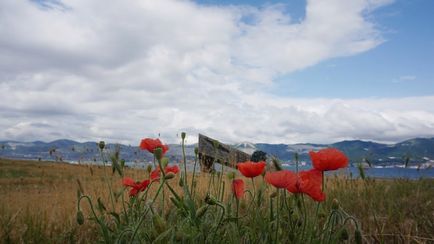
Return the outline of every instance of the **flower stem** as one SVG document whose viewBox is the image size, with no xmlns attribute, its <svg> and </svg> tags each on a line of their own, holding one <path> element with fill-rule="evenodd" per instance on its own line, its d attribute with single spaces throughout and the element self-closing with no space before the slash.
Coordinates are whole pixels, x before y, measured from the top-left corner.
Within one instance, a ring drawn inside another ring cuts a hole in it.
<svg viewBox="0 0 434 244">
<path fill-rule="evenodd" d="M 187 172 L 187 166 L 185 150 L 185 138 L 182 138 L 182 151 L 183 155 L 184 171 L 184 184 L 186 187 L 186 189 L 188 189 L 188 185 Z"/>
<path fill-rule="evenodd" d="M 115 212 L 114 202 L 113 197 L 112 185 L 111 181 L 109 181 L 106 169 L 106 167 L 104 155 L 102 149 L 100 149 L 100 153 L 103 164 L 103 168 L 105 180 L 107 185 L 108 185 L 109 190 L 112 209 L 113 212 Z"/>
<path fill-rule="evenodd" d="M 191 183 L 191 194 L 193 198 L 194 196 L 194 190 L 195 186 L 194 182 L 196 169 L 198 159 L 197 161 L 197 154 L 195 154 L 193 173 Z"/>
</svg>

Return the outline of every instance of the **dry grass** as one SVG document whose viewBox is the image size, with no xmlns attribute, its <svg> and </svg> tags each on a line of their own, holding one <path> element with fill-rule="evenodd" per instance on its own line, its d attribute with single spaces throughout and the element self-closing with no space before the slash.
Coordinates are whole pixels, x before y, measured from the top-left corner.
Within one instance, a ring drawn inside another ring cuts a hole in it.
<svg viewBox="0 0 434 244">
<path fill-rule="evenodd" d="M 101 196 L 104 203 L 108 208 L 110 202 L 107 192 L 107 188 L 103 180 L 104 170 L 102 166 L 74 165 L 62 163 L 38 162 L 0 159 L 0 241 L 4 243 L 45 243 L 49 242 L 60 243 L 86 243 L 94 241 L 97 237 L 96 230 L 88 220 L 85 225 L 80 226 L 76 224 L 77 180 L 81 182 L 85 193 L 95 199 Z M 404 243 L 409 242 L 422 243 L 434 241 L 434 180 L 411 181 L 403 180 L 366 180 L 351 180 L 341 177 L 327 180 L 328 199 L 337 198 L 345 210 L 358 218 L 362 225 L 366 240 Z M 209 176 L 200 174 L 197 178 L 197 185 L 196 192 L 202 197 L 207 192 Z M 127 169 L 125 175 L 137 180 L 147 178 L 147 171 L 135 169 Z M 113 176 L 112 181 L 115 190 L 122 190 L 119 176 Z M 172 185 L 177 187 L 178 177 L 172 180 Z M 230 191 L 229 181 L 226 181 L 226 194 Z M 107 168 L 107 172 L 111 177 L 111 168 Z M 329 208 L 330 200 L 324 205 Z M 262 179 L 257 179 L 259 184 Z M 165 202 L 169 205 L 170 201 Z"/>
</svg>

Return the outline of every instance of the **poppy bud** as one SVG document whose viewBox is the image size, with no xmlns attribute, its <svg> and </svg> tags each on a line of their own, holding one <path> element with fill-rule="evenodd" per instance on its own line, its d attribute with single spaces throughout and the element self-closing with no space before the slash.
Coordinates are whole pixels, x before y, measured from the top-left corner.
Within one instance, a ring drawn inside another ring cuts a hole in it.
<svg viewBox="0 0 434 244">
<path fill-rule="evenodd" d="M 216 205 L 218 203 L 217 200 L 208 194 L 207 195 L 205 199 L 205 202 L 210 205 Z"/>
<path fill-rule="evenodd" d="M 206 212 L 208 208 L 208 207 L 209 206 L 205 205 L 201 207 L 196 211 L 196 216 L 199 218 L 201 218 Z"/>
<path fill-rule="evenodd" d="M 154 155 L 157 159 L 161 159 L 161 158 L 163 154 L 162 148 L 158 147 L 157 148 L 156 147 L 154 151 Z"/>
<path fill-rule="evenodd" d="M 123 158 L 120 162 L 121 169 L 122 167 L 123 169 L 125 165 L 125 161 Z"/>
<path fill-rule="evenodd" d="M 150 165 L 148 165 L 146 169 L 146 170 L 148 173 L 149 175 L 152 171 L 152 166 Z"/>
<path fill-rule="evenodd" d="M 184 140 L 186 136 L 186 133 L 185 132 L 181 132 L 181 136 L 182 140 Z"/>
<path fill-rule="evenodd" d="M 332 202 L 332 209 L 335 210 L 339 209 L 339 202 L 335 197 Z"/>
<path fill-rule="evenodd" d="M 80 210 L 79 209 L 76 216 L 77 222 L 80 226 L 81 225 L 84 223 L 84 216 L 82 211 Z"/>
<path fill-rule="evenodd" d="M 355 243 L 358 244 L 362 244 L 362 237 L 361 233 L 359 229 L 356 229 L 355 232 Z"/>
<path fill-rule="evenodd" d="M 163 157 L 161 160 L 161 165 L 162 163 L 163 168 L 166 168 L 167 164 L 168 166 L 169 160 L 167 157 Z"/>
<path fill-rule="evenodd" d="M 105 142 L 104 141 L 100 141 L 98 144 L 99 149 L 102 150 L 105 148 Z"/>
<path fill-rule="evenodd" d="M 195 146 L 194 151 L 195 155 L 198 155 L 198 151 L 199 151 L 197 146 L 196 148 Z"/>
<path fill-rule="evenodd" d="M 227 177 L 229 180 L 233 180 L 234 179 L 236 175 L 235 172 L 229 172 L 228 174 L 227 172 Z"/>
<path fill-rule="evenodd" d="M 274 198 L 277 197 L 278 193 L 276 192 L 274 192 L 270 194 L 270 198 Z"/>
<path fill-rule="evenodd" d="M 167 180 L 171 179 L 175 177 L 175 174 L 171 172 L 169 172 L 169 173 L 165 175 L 165 179 Z"/>
</svg>

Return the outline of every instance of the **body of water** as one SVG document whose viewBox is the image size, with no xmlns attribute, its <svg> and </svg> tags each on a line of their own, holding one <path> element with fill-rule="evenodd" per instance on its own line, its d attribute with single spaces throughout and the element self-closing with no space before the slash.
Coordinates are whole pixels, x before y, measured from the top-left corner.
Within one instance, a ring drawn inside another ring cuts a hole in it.
<svg viewBox="0 0 434 244">
<path fill-rule="evenodd" d="M 366 177 L 379 178 L 405 178 L 409 179 L 430 178 L 434 178 L 434 168 L 420 169 L 412 168 L 392 167 L 387 168 L 364 168 L 364 170 Z M 334 171 L 330 171 L 326 172 L 326 175 L 345 175 L 350 176 L 354 178 L 359 178 L 359 169 L 356 167 L 349 167 L 347 168 Z M 299 170 L 307 170 L 312 168 L 304 166 L 305 167 L 299 167 Z M 288 166 L 284 168 L 295 171 L 295 167 Z"/>
</svg>

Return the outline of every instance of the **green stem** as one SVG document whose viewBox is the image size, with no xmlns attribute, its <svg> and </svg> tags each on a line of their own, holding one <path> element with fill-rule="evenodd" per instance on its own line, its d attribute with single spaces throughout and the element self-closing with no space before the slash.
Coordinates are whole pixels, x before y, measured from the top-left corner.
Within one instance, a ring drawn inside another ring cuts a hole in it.
<svg viewBox="0 0 434 244">
<path fill-rule="evenodd" d="M 280 201 L 280 191 L 281 190 L 277 189 L 277 194 L 276 207 L 277 205 L 276 214 L 276 224 L 275 239 L 276 244 L 278 241 L 279 222 L 279 213 L 280 205 L 279 207 Z"/>
<path fill-rule="evenodd" d="M 125 218 L 127 223 L 129 223 L 128 215 L 126 210 L 124 198 L 124 193 L 125 189 L 124 188 L 121 195 L 122 199 L 122 204 L 124 212 Z"/>
<path fill-rule="evenodd" d="M 109 182 L 108 176 L 106 171 L 106 167 L 104 155 L 102 149 L 100 149 L 101 158 L 103 163 L 103 168 L 106 184 L 108 185 L 110 198 L 112 207 L 112 211 L 115 212 L 114 202 L 113 197 L 112 184 L 110 180 Z"/>
<path fill-rule="evenodd" d="M 165 180 L 164 177 L 162 182 L 160 182 L 160 185 L 151 203 L 148 208 L 147 208 L 145 212 L 140 218 L 139 222 L 135 228 L 132 236 L 130 242 L 131 243 L 133 242 L 138 230 L 140 226 L 144 220 L 149 210 L 150 209 L 151 209 L 159 194 L 164 185 Z"/>
<path fill-rule="evenodd" d="M 253 198 L 254 200 L 256 196 L 256 189 L 255 185 L 254 178 L 251 178 L 252 183 L 253 187 L 254 194 L 252 195 L 254 195 Z"/>
<path fill-rule="evenodd" d="M 102 230 L 104 238 L 106 242 L 107 243 L 111 242 L 108 234 L 106 225 L 100 220 L 96 214 L 91 200 L 89 196 L 85 195 L 84 195 L 79 198 L 77 205 L 78 210 L 80 210 L 80 204 L 82 199 L 85 198 L 88 202 L 90 206 L 91 210 L 92 213 L 95 219 L 100 226 Z"/>
<path fill-rule="evenodd" d="M 185 138 L 183 138 L 182 141 L 182 151 L 183 155 L 184 169 L 184 184 L 186 187 L 186 189 L 188 189 L 188 185 L 187 172 L 187 166 L 185 150 Z"/>
<path fill-rule="evenodd" d="M 195 186 L 194 181 L 196 169 L 197 163 L 197 154 L 195 154 L 193 173 L 191 183 L 191 194 L 193 198 L 194 196 L 194 190 Z"/>
<path fill-rule="evenodd" d="M 302 193 L 301 197 L 303 212 L 303 220 L 302 237 L 302 242 L 304 239 L 306 226 L 307 224 L 307 211 L 304 199 L 304 195 Z"/>
</svg>

